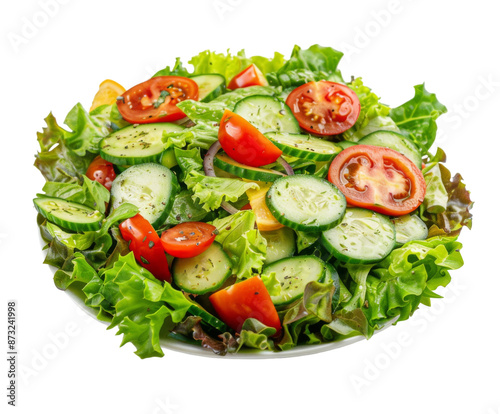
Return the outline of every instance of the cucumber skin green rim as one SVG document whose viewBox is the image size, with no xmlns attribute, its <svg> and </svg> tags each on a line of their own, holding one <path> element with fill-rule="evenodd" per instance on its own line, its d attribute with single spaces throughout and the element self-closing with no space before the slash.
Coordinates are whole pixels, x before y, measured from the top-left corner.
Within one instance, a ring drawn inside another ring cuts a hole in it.
<svg viewBox="0 0 500 414">
<path fill-rule="evenodd" d="M 332 154 L 327 154 L 316 152 L 314 152 L 303 149 L 293 147 L 287 144 L 282 143 L 271 137 L 275 134 L 271 133 L 266 133 L 265 136 L 285 154 L 291 156 L 302 159 L 321 162 L 325 162 L 332 161 L 339 152 Z"/>
<path fill-rule="evenodd" d="M 162 150 L 161 152 L 147 156 L 141 157 L 122 157 L 109 155 L 100 148 L 100 154 L 101 158 L 114 164 L 118 166 L 126 166 L 137 165 L 145 163 L 160 163 L 161 158 L 165 150 Z M 101 144 L 102 142 L 105 140 L 101 140 Z"/>
<path fill-rule="evenodd" d="M 215 76 L 220 77 L 223 82 L 211 92 L 199 101 L 204 103 L 209 102 L 214 99 L 226 92 L 226 87 L 227 81 L 225 77 L 221 74 L 215 73 L 203 73 L 201 74 L 192 75 L 191 78 L 192 79 L 196 81 L 194 78 L 204 76 Z"/>
<path fill-rule="evenodd" d="M 266 204 L 270 211 L 277 221 L 284 225 L 293 229 L 306 232 L 310 232 L 325 231 L 330 229 L 338 225 L 342 221 L 344 216 L 347 203 L 344 196 L 337 187 L 325 180 L 323 180 L 317 177 L 305 175 L 300 175 L 300 177 L 308 177 L 319 180 L 329 183 L 338 194 L 341 195 L 344 200 L 344 214 L 341 215 L 340 218 L 333 222 L 321 225 L 306 225 L 297 223 L 289 220 L 277 210 L 274 206 L 272 202 L 272 194 L 269 194 L 272 190 L 275 184 L 280 180 L 284 180 L 289 179 L 292 177 L 297 177 L 298 175 L 289 176 L 281 177 L 277 180 L 274 183 L 268 191 L 265 197 Z"/>
<path fill-rule="evenodd" d="M 263 172 L 247 169 L 229 164 L 217 158 L 217 155 L 214 159 L 214 165 L 222 170 L 242 178 L 266 182 L 273 182 L 280 178 L 284 177 L 284 175 L 280 173 L 276 172 L 276 174 L 272 173 Z"/>
<path fill-rule="evenodd" d="M 175 264 L 180 259 L 176 258 L 172 264 L 172 278 L 175 284 L 183 291 L 188 293 L 200 295 L 208 293 L 213 292 L 220 289 L 220 288 L 232 274 L 232 269 L 230 265 L 226 273 L 218 284 L 208 288 L 204 290 L 197 290 L 187 289 L 178 283 L 178 279 L 175 272 Z M 216 242 L 213 243 L 218 244 L 220 251 L 227 260 L 229 264 L 231 264 L 231 260 L 220 244 Z"/>
<path fill-rule="evenodd" d="M 277 97 L 269 95 L 264 95 L 259 94 L 255 95 L 251 95 L 243 98 L 237 102 L 234 108 L 233 112 L 240 115 L 237 109 L 238 105 L 243 104 L 247 100 L 251 100 L 256 98 L 259 99 L 265 98 L 266 100 L 271 99 L 278 103 L 282 104 L 283 109 L 288 115 L 289 121 L 294 124 L 296 128 L 294 132 L 285 132 L 286 133 L 295 133 L 299 134 L 302 130 L 296 118 L 291 110 L 284 101 Z M 281 131 L 279 132 L 283 132 L 285 131 Z"/>
<path fill-rule="evenodd" d="M 133 124 L 117 131 L 115 131 L 110 134 L 102 139 L 99 143 L 99 154 L 103 159 L 112 163 L 116 165 L 122 166 L 126 165 L 127 166 L 136 165 L 146 163 L 160 163 L 163 153 L 167 151 L 164 147 L 159 152 L 143 156 L 117 156 L 108 154 L 103 147 L 106 143 L 108 139 L 112 138 L 117 133 L 123 133 L 123 130 L 127 128 L 136 128 Z M 146 125 L 148 126 L 153 124 L 142 124 L 138 126 Z M 183 129 L 179 129 L 179 133 L 180 131 Z"/>
<path fill-rule="evenodd" d="M 316 260 L 322 263 L 323 267 L 323 271 L 320 276 L 315 280 L 318 281 L 324 280 L 326 272 L 326 267 L 325 263 L 321 259 L 314 255 L 300 255 L 298 256 L 294 256 L 281 259 L 264 266 L 261 273 L 265 274 L 267 268 L 273 265 L 278 264 L 281 262 L 289 260 L 294 260 L 311 258 Z M 300 299 L 304 293 L 303 289 L 302 292 L 290 299 L 286 301 L 282 302 L 272 302 L 276 306 L 285 306 L 290 304 Z M 310 281 L 304 284 L 304 290 L 307 283 L 312 282 Z"/>
<path fill-rule="evenodd" d="M 373 212 L 376 214 L 389 223 L 390 223 L 393 229 L 393 234 L 394 234 L 392 247 L 390 248 L 385 256 L 381 258 L 369 259 L 353 258 L 342 253 L 336 250 L 324 234 L 324 231 L 321 235 L 321 242 L 324 247 L 337 259 L 345 263 L 358 264 L 371 264 L 379 262 L 389 255 L 396 246 L 396 238 L 395 227 L 389 218 L 379 213 Z M 352 209 L 364 210 L 359 208 L 354 208 Z"/>
<path fill-rule="evenodd" d="M 100 229 L 102 220 L 104 219 L 104 215 L 100 213 L 100 220 L 88 223 L 72 223 L 65 220 L 59 218 L 49 213 L 38 204 L 36 200 L 46 200 L 48 199 L 61 200 L 67 203 L 78 205 L 80 207 L 87 207 L 76 203 L 74 203 L 67 200 L 54 197 L 46 197 L 42 198 L 36 198 L 33 200 L 36 211 L 39 213 L 49 221 L 65 229 L 70 230 L 77 232 L 88 231 L 95 231 Z"/>
</svg>

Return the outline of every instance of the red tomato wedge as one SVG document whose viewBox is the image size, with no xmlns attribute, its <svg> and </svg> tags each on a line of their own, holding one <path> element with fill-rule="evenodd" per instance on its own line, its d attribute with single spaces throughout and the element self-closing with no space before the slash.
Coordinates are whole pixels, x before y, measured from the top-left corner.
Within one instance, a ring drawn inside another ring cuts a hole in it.
<svg viewBox="0 0 500 414">
<path fill-rule="evenodd" d="M 223 115 L 220 125 L 218 135 L 219 141 L 224 151 L 237 162 L 254 167 L 260 167 L 274 162 L 281 156 L 282 151 L 277 147 L 256 128 L 242 117 L 226 109 Z"/>
<path fill-rule="evenodd" d="M 219 316 L 226 324 L 237 332 L 241 331 L 242 326 L 245 320 L 249 318 L 254 318 L 266 325 L 275 328 L 277 332 L 274 336 L 279 336 L 282 329 L 280 319 L 269 294 L 263 282 L 258 276 L 255 276 L 235 284 L 226 289 L 221 290 L 211 295 L 209 299 Z"/>
<path fill-rule="evenodd" d="M 228 89 L 233 89 L 243 88 L 251 86 L 267 86 L 268 83 L 265 77 L 255 64 L 252 64 L 232 78 L 228 85 Z"/>
<path fill-rule="evenodd" d="M 426 191 L 426 185 L 423 175 L 417 166 L 402 154 L 392 149 L 365 145 L 356 145 L 345 149 L 335 157 L 330 166 L 328 180 L 338 187 L 345 196 L 349 205 L 365 208 L 384 214 L 395 216 L 403 215 L 412 212 L 423 202 Z"/>
<path fill-rule="evenodd" d="M 172 256 L 180 258 L 190 258 L 198 255 L 205 251 L 213 242 L 216 236 L 216 227 L 207 223 L 201 222 L 186 222 L 177 225 L 163 232 L 161 238 L 161 242 L 165 251 Z"/>
<path fill-rule="evenodd" d="M 139 264 L 151 272 L 157 279 L 171 282 L 171 275 L 166 256 L 158 235 L 150 223 L 139 214 L 137 215 L 122 222 L 119 227 L 122 236 L 125 240 L 130 242 L 129 247 L 133 253 L 136 260 Z"/>
<path fill-rule="evenodd" d="M 98 155 L 90 164 L 86 172 L 86 176 L 90 179 L 98 182 L 110 191 L 113 182 L 116 176 L 112 163 L 103 159 Z"/>
<path fill-rule="evenodd" d="M 322 135 L 334 135 L 342 133 L 354 125 L 359 115 L 361 109 L 359 100 L 355 92 L 343 84 L 327 81 L 323 81 L 315 82 L 313 81 L 300 86 L 293 90 L 286 99 L 286 104 L 289 106 L 301 127 L 311 133 Z"/>
<path fill-rule="evenodd" d="M 161 122 L 172 122 L 184 118 L 185 114 L 176 106 L 179 102 L 189 99 L 194 100 L 198 100 L 198 85 L 191 79 L 178 76 L 158 76 L 137 85 L 126 91 L 122 96 L 117 98 L 117 103 L 118 109 L 123 118 L 130 123 L 139 124 Z"/>
</svg>

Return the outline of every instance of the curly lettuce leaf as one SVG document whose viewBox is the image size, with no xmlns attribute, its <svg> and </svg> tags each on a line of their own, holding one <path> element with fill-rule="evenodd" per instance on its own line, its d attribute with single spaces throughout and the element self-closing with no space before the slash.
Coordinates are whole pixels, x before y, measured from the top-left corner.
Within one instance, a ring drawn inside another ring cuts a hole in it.
<svg viewBox="0 0 500 414">
<path fill-rule="evenodd" d="M 417 145 L 420 150 L 422 155 L 426 155 L 435 140 L 437 128 L 436 119 L 441 115 L 447 112 L 447 108 L 439 102 L 435 94 L 428 92 L 425 88 L 424 84 L 414 86 L 415 92 L 415 96 L 410 100 L 396 108 L 391 109 L 390 116 L 395 122 L 400 131 Z"/>
<path fill-rule="evenodd" d="M 47 181 L 70 182 L 81 181 L 90 163 L 99 151 L 98 145 L 101 139 L 109 133 L 111 124 L 102 113 L 97 112 L 93 115 L 89 114 L 79 102 L 70 111 L 63 122 L 70 128 L 70 132 L 59 125 L 53 115 L 49 114 L 45 120 L 47 125 L 37 136 L 41 151 L 36 154 L 35 166 L 39 169 Z"/>
<path fill-rule="evenodd" d="M 427 184 L 427 191 L 424 201 L 419 210 L 421 218 L 425 221 L 429 228 L 429 237 L 440 236 L 458 236 L 464 227 L 472 228 L 472 215 L 471 211 L 473 204 L 470 194 L 465 185 L 459 173 L 452 177 L 450 171 L 445 167 L 443 163 L 446 159 L 446 155 L 442 149 L 438 148 L 436 155 L 430 159 L 426 166 L 422 171 Z"/>
<path fill-rule="evenodd" d="M 235 202 L 249 189 L 259 189 L 258 184 L 251 182 L 245 182 L 238 179 L 228 178 L 212 177 L 206 176 L 192 169 L 187 176 L 185 182 L 189 190 L 193 191 L 193 200 L 198 199 L 203 208 L 207 211 L 214 210 L 220 207 L 223 201 Z"/>
<path fill-rule="evenodd" d="M 98 277 L 94 276 L 83 289 L 87 297 L 86 305 L 99 309 L 112 315 L 111 323 L 108 328 L 118 327 L 117 335 L 123 334 L 122 346 L 130 341 L 136 348 L 136 353 L 140 358 L 159 357 L 164 355 L 160 345 L 160 331 L 166 320 L 173 324 L 181 322 L 192 305 L 180 291 L 176 290 L 168 283 L 163 284 L 148 271 L 136 263 L 132 252 L 125 256 L 121 256 L 112 267 L 101 272 Z"/>
<path fill-rule="evenodd" d="M 440 297 L 432 292 L 439 286 L 446 286 L 450 280 L 448 271 L 459 268 L 464 264 L 459 250 L 463 246 L 452 237 L 437 237 L 423 241 L 412 241 L 399 248 L 394 250 L 382 261 L 376 265 L 366 280 L 366 303 L 362 308 L 371 326 L 378 327 L 397 318 L 398 321 L 406 320 L 411 316 L 421 302 L 428 303 L 427 297 Z"/>
<path fill-rule="evenodd" d="M 310 81 L 316 81 L 329 79 L 338 81 L 342 79 L 341 75 L 337 68 L 338 64 L 342 57 L 343 53 L 332 48 L 314 45 L 305 50 L 296 45 L 292 51 L 290 59 L 276 71 L 267 74 L 267 78 L 269 83 L 274 86 L 282 86 L 286 88 L 299 86 Z"/>
<path fill-rule="evenodd" d="M 380 98 L 368 87 L 363 84 L 362 78 L 357 77 L 347 84 L 356 94 L 359 98 L 361 109 L 359 116 L 354 126 L 343 133 L 344 139 L 356 142 L 368 133 L 373 131 L 375 124 L 374 120 L 377 119 L 377 124 L 383 123 L 387 125 L 387 121 L 384 121 L 390 112 L 390 108 L 380 102 Z"/>
<path fill-rule="evenodd" d="M 174 65 L 171 69 L 169 66 L 157 72 L 153 75 L 153 77 L 162 76 L 178 76 L 189 77 L 190 75 L 189 71 L 184 67 L 179 57 L 177 57 Z"/>
<path fill-rule="evenodd" d="M 233 262 L 232 272 L 240 279 L 248 278 L 255 274 L 260 272 L 265 261 L 267 249 L 267 244 L 266 240 L 255 227 L 256 219 L 254 212 L 250 210 L 243 210 L 224 218 L 215 220 L 210 223 L 217 228 L 218 232 L 215 240 L 220 243 Z"/>
<path fill-rule="evenodd" d="M 99 210 L 101 213 L 105 213 L 106 209 L 106 205 L 110 200 L 110 191 L 97 181 L 90 180 L 87 176 L 83 176 L 83 182 L 81 186 L 77 183 L 47 181 L 42 189 L 45 193 L 44 195 L 46 196 L 62 198 L 73 202 L 85 205 L 91 208 Z"/>
<path fill-rule="evenodd" d="M 268 58 L 257 56 L 247 58 L 244 50 L 239 51 L 236 55 L 232 55 L 228 49 L 227 53 L 218 53 L 207 50 L 191 58 L 188 63 L 192 64 L 194 68 L 193 75 L 199 74 L 214 73 L 222 74 L 228 82 L 236 75 L 253 63 L 259 68 L 264 75 L 270 72 L 277 71 L 284 63 L 284 56 L 275 51 L 273 58 Z"/>
</svg>

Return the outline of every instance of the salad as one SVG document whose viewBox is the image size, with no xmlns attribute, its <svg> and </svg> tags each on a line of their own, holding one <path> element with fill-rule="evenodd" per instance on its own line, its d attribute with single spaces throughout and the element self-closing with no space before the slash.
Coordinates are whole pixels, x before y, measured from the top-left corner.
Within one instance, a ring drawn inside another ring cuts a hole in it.
<svg viewBox="0 0 500 414">
<path fill-rule="evenodd" d="M 278 52 L 271 58 L 205 51 L 189 59 L 190 71 L 179 59 L 144 82 L 126 89 L 112 80 L 103 81 L 89 111 L 78 102 L 69 112 L 62 127 L 51 113 L 45 120 L 47 126 L 37 135 L 40 148 L 34 164 L 47 181 L 34 200 L 41 237 L 47 242 L 45 263 L 55 267 L 54 282 L 58 289 L 78 291 L 90 308 L 128 343 L 133 343 L 140 358 L 164 356 L 160 341 L 167 336 L 206 348 L 220 355 L 252 349 L 281 352 L 297 347 L 337 341 L 353 336 L 371 337 L 379 328 L 408 319 L 421 304 L 431 306 L 431 299 L 442 297 L 435 291 L 451 282 L 450 270 L 463 266 L 458 237 L 463 227 L 472 226 L 472 202 L 461 176 L 449 173 L 443 149 L 432 149 L 437 130 L 436 119 L 447 110 L 423 85 L 416 85 L 414 98 L 391 109 L 358 77 L 345 78 L 337 67 L 343 54 L 333 48 L 314 45 L 304 50 L 296 45 L 288 59 Z"/>
</svg>

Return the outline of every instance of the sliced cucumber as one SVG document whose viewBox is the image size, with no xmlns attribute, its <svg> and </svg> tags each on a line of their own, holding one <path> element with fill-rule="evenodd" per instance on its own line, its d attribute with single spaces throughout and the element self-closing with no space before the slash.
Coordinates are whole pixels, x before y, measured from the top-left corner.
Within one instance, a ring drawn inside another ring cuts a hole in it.
<svg viewBox="0 0 500 414">
<path fill-rule="evenodd" d="M 100 222 L 104 219 L 104 215 L 98 211 L 77 203 L 71 202 L 64 199 L 53 197 L 40 197 L 33 200 L 36 210 L 48 220 L 66 229 L 78 232 L 97 230 L 100 228 Z"/>
<path fill-rule="evenodd" d="M 315 256 L 296 256 L 279 260 L 264 267 L 262 271 L 263 275 L 269 275 L 274 272 L 276 275 L 276 279 L 280 282 L 281 288 L 280 294 L 276 296 L 271 296 L 273 303 L 277 306 L 285 305 L 293 302 L 299 299 L 303 296 L 305 287 L 310 281 L 320 281 L 324 278 L 325 270 L 325 263 L 320 259 Z"/>
<path fill-rule="evenodd" d="M 295 232 L 290 228 L 284 227 L 279 229 L 270 231 L 262 231 L 261 234 L 267 241 L 267 248 L 266 259 L 264 263 L 266 265 L 281 259 L 293 256 L 296 248 L 295 241 Z"/>
<path fill-rule="evenodd" d="M 339 142 L 335 143 L 343 149 L 345 149 L 352 146 L 357 145 L 356 143 L 349 141 L 344 140 Z"/>
<path fill-rule="evenodd" d="M 166 167 L 159 164 L 149 163 L 133 165 L 117 176 L 112 185 L 111 192 L 111 208 L 114 209 L 124 203 L 130 203 L 134 205 L 139 209 L 139 213 L 146 219 L 156 228 L 165 222 L 168 216 L 179 188 L 176 176 Z"/>
<path fill-rule="evenodd" d="M 181 289 L 186 292 L 194 294 L 202 294 L 218 290 L 231 275 L 232 262 L 219 243 L 213 242 L 211 246 L 202 253 L 192 258 L 176 258 L 173 262 L 172 269 L 173 279 L 176 285 Z"/>
<path fill-rule="evenodd" d="M 181 131 L 185 128 L 179 125 L 171 123 L 151 123 L 153 124 L 131 125 L 112 133 L 100 141 L 100 154 L 103 159 L 118 165 L 133 165 L 152 162 L 159 162 L 164 151 L 164 143 L 162 139 L 164 133 Z"/>
<path fill-rule="evenodd" d="M 189 296 L 185 295 L 186 297 L 192 304 L 188 310 L 188 312 L 196 316 L 201 317 L 203 322 L 217 329 L 222 332 L 227 332 L 228 328 L 226 324 L 220 320 L 204 309 L 201 305 L 189 298 Z"/>
<path fill-rule="evenodd" d="M 271 182 L 286 175 L 283 173 L 269 169 L 253 167 L 242 164 L 235 161 L 226 154 L 217 154 L 214 159 L 214 165 L 222 170 L 239 177 L 252 180 L 267 182 Z"/>
<path fill-rule="evenodd" d="M 394 223 L 396 232 L 396 242 L 398 246 L 400 246 L 410 241 L 417 240 L 425 240 L 428 235 L 428 229 L 425 223 L 415 214 L 412 215 L 409 214 L 398 217 L 391 220 Z"/>
<path fill-rule="evenodd" d="M 335 227 L 322 233 L 322 242 L 326 249 L 335 256 L 338 260 L 349 263 L 372 263 L 380 261 L 390 253 L 395 246 L 396 236 L 394 224 L 384 215 L 369 210 L 358 208 L 348 208 L 341 223 Z"/>
<path fill-rule="evenodd" d="M 332 142 L 310 136 L 310 135 L 269 132 L 265 134 L 273 143 L 287 155 L 303 159 L 307 159 L 315 161 L 330 161 L 343 149 Z"/>
<path fill-rule="evenodd" d="M 290 109 L 284 102 L 274 97 L 263 95 L 252 95 L 241 100 L 237 103 L 234 109 L 235 113 L 241 116 L 257 128 L 260 132 L 264 133 L 274 131 L 289 133 L 300 133 L 301 131 L 298 123 Z"/>
<path fill-rule="evenodd" d="M 422 158 L 418 147 L 411 141 L 403 135 L 393 131 L 387 131 L 381 130 L 370 133 L 357 142 L 358 144 L 365 145 L 369 145 L 389 148 L 398 151 L 412 161 L 420 170 L 422 165 Z"/>
<path fill-rule="evenodd" d="M 224 76 L 220 74 L 201 74 L 190 77 L 191 79 L 197 83 L 198 87 L 199 95 L 198 100 L 202 102 L 208 102 L 216 98 L 225 92 L 226 88 L 226 80 Z"/>
<path fill-rule="evenodd" d="M 342 220 L 346 207 L 346 200 L 343 194 L 331 183 L 323 179 L 308 175 L 297 175 L 283 177 L 275 181 L 267 193 L 266 200 L 267 205 L 273 215 L 280 223 L 299 231 L 322 231 L 332 228 Z"/>
</svg>

